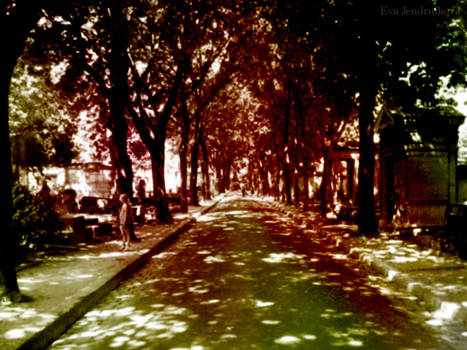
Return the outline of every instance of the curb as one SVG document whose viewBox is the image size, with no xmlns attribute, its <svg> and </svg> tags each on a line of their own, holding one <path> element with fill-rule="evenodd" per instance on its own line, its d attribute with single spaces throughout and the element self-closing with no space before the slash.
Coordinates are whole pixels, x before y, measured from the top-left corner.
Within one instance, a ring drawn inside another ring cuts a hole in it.
<svg viewBox="0 0 467 350">
<path fill-rule="evenodd" d="M 37 350 L 46 348 L 78 320 L 104 297 L 114 289 L 122 282 L 127 279 L 135 272 L 139 269 L 154 255 L 169 247 L 180 235 L 190 229 L 193 224 L 197 221 L 195 218 L 190 218 L 181 222 L 160 241 L 154 246 L 135 260 L 126 266 L 94 291 L 79 300 L 71 309 L 60 315 L 54 321 L 38 332 L 33 335 L 17 348 L 19 350 Z M 198 217 L 205 214 L 214 208 L 224 197 L 220 197 L 215 199 L 213 204 L 203 209 L 199 212 Z"/>
<path fill-rule="evenodd" d="M 464 325 L 467 324 L 467 311 L 465 306 L 461 305 L 455 305 L 456 303 L 446 301 L 441 298 L 437 297 L 432 288 L 424 285 L 415 279 L 411 279 L 409 274 L 399 271 L 387 264 L 378 260 L 366 253 L 363 253 L 358 256 L 359 261 L 363 262 L 370 268 L 384 276 L 389 281 L 393 283 L 399 288 L 407 292 L 423 301 L 434 319 L 439 318 L 443 319 L 446 318 L 452 321 L 461 321 Z M 449 317 L 443 316 L 445 309 L 452 309 L 447 312 L 451 315 Z"/>
<path fill-rule="evenodd" d="M 384 262 L 377 259 L 373 255 L 366 252 L 359 253 L 354 251 L 352 245 L 347 242 L 341 245 L 338 239 L 331 238 L 336 246 L 339 246 L 345 250 L 347 254 L 354 257 L 368 268 L 377 273 L 385 277 L 389 282 L 394 283 L 395 287 L 409 293 L 425 303 L 427 310 L 432 313 L 434 318 L 439 318 L 435 315 L 446 308 L 452 308 L 453 303 L 445 301 L 434 294 L 432 288 L 425 286 L 419 281 L 411 279 L 409 274 L 400 271 Z M 467 323 L 467 308 L 463 305 L 461 306 L 457 306 L 451 317 L 449 319 L 453 321 L 461 321 L 465 326 Z M 440 318 L 444 318 L 442 315 Z"/>
<path fill-rule="evenodd" d="M 319 223 L 316 224 L 304 217 L 288 205 L 281 202 L 272 201 L 267 204 L 281 213 L 294 220 L 303 226 L 304 222 L 306 229 L 311 229 L 321 237 L 325 237 L 326 241 L 336 247 L 341 249 L 347 254 L 358 261 L 362 267 L 382 276 L 389 282 L 393 284 L 394 288 L 407 293 L 415 297 L 424 303 L 423 307 L 427 312 L 427 316 L 432 325 L 436 326 L 448 324 L 453 324 L 458 328 L 460 323 L 463 327 L 467 327 L 467 301 L 448 301 L 436 295 L 433 288 L 412 277 L 410 273 L 406 273 L 399 270 L 368 252 L 363 252 L 358 250 L 358 245 L 349 240 L 340 237 L 336 237 Z"/>
<path fill-rule="evenodd" d="M 409 274 L 400 271 L 369 253 L 367 252 L 359 252 L 354 250 L 354 246 L 348 240 L 335 237 L 331 234 L 326 234 L 326 230 L 318 225 L 315 229 L 320 235 L 324 236 L 336 247 L 341 249 L 351 256 L 352 256 L 369 269 L 380 275 L 384 276 L 388 281 L 394 284 L 396 288 L 404 291 L 424 302 L 426 310 L 431 314 L 432 319 L 443 319 L 455 322 L 460 321 L 467 327 L 467 302 L 457 303 L 444 300 L 433 293 L 433 289 L 414 279 Z M 272 206 L 277 210 L 298 222 L 303 222 L 299 214 L 295 213 L 282 203 L 273 202 Z"/>
</svg>

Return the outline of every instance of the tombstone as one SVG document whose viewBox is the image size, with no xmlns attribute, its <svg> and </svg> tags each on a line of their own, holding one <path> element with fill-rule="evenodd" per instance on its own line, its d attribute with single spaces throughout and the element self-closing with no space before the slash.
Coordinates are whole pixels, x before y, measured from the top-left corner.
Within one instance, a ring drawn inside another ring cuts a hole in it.
<svg viewBox="0 0 467 350">
<path fill-rule="evenodd" d="M 440 107 L 431 109 L 415 109 L 402 113 L 396 113 L 384 116 L 380 129 L 380 141 L 378 157 L 380 181 L 378 182 L 380 187 L 381 219 L 383 225 L 388 225 L 394 228 L 442 226 L 447 224 L 446 210 L 449 205 L 457 201 L 457 179 L 456 174 L 458 147 L 458 128 L 464 121 L 464 116 L 451 107 Z"/>
</svg>

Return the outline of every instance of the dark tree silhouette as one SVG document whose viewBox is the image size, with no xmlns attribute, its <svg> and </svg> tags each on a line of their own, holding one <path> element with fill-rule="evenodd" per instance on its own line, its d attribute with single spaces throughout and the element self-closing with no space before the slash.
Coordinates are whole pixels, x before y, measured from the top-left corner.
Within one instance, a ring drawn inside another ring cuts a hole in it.
<svg viewBox="0 0 467 350">
<path fill-rule="evenodd" d="M 0 270 L 4 277 L 6 292 L 6 297 L 14 301 L 28 300 L 20 293 L 15 271 L 16 263 L 15 251 L 17 244 L 12 228 L 13 207 L 12 202 L 12 173 L 10 140 L 8 120 L 9 113 L 8 98 L 10 90 L 11 80 L 16 63 L 23 51 L 30 32 L 37 22 L 42 7 L 46 5 L 50 6 L 57 5 L 52 1 L 35 2 L 32 5 L 29 1 L 16 1 L 3 1 L 0 6 L 0 30 L 4 35 L 3 47 L 4 51 L 2 63 L 0 70 L 0 116 L 2 125 L 1 129 L 0 144 L 2 149 L 0 163 L 4 168 L 3 180 L 0 186 L 0 194 L 4 203 L 0 216 L 3 225 L 2 236 L 2 243 L 0 247 Z"/>
<path fill-rule="evenodd" d="M 11 299 L 15 300 L 19 294 L 19 289 L 16 277 L 15 266 L 15 250 L 16 244 L 12 230 L 12 216 L 13 212 L 12 197 L 12 179 L 11 152 L 9 136 L 8 113 L 8 101 L 11 79 L 18 58 L 21 54 L 24 48 L 26 40 L 30 30 L 38 19 L 38 6 L 31 6 L 25 1 L 19 1 L 12 7 L 12 2 L 2 2 L 0 10 L 0 28 L 2 33 L 11 33 L 5 36 L 3 45 L 5 52 L 2 65 L 0 69 L 0 117 L 2 121 L 1 134 L 0 138 L 2 151 L 0 157 L 0 162 L 4 169 L 3 180 L 0 186 L 0 194 L 4 203 L 0 216 L 4 228 L 2 231 L 2 243 L 0 249 L 0 268 L 4 278 L 7 296 Z"/>
<path fill-rule="evenodd" d="M 435 3 L 424 0 L 411 1 L 410 9 L 426 9 L 428 13 L 408 15 L 404 11 L 408 6 L 406 1 L 393 1 L 389 4 L 383 1 L 374 1 L 370 3 L 358 1 L 316 1 L 292 0 L 287 1 L 270 2 L 266 14 L 273 13 L 272 18 L 278 21 L 284 21 L 286 28 L 292 27 L 292 33 L 316 47 L 311 57 L 316 68 L 320 70 L 322 75 L 321 82 L 314 84 L 314 88 L 327 89 L 331 108 L 351 99 L 347 98 L 341 99 L 335 86 L 343 86 L 338 82 L 344 82 L 347 90 L 347 96 L 354 97 L 358 109 L 360 137 L 360 156 L 358 198 L 359 213 L 358 220 L 360 231 L 369 235 L 377 233 L 377 224 L 375 214 L 374 184 L 375 146 L 373 140 L 376 97 L 383 92 L 387 95 L 393 93 L 401 78 L 407 78 L 415 100 L 424 105 L 433 105 L 437 103 L 435 96 L 440 86 L 441 77 L 446 76 L 453 86 L 466 84 L 466 36 L 461 34 L 465 28 L 465 16 L 461 16 L 465 5 L 464 1 L 441 0 Z M 436 13 L 438 9 L 442 10 L 446 14 Z"/>
</svg>

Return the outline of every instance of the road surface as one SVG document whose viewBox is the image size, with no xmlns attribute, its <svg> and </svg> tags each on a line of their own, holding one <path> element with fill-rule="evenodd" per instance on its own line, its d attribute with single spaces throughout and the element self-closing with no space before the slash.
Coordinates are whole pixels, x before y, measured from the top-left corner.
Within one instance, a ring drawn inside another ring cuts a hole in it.
<svg viewBox="0 0 467 350">
<path fill-rule="evenodd" d="M 255 200 L 237 197 L 225 200 L 211 212 L 201 217 L 196 225 L 164 252 L 156 256 L 130 279 L 115 290 L 52 345 L 50 349 L 183 349 L 201 350 L 214 349 L 366 349 L 440 348 L 433 336 L 405 314 L 393 300 L 380 294 L 362 275 L 349 268 L 340 253 L 315 242 L 307 236 L 288 218 Z"/>
</svg>

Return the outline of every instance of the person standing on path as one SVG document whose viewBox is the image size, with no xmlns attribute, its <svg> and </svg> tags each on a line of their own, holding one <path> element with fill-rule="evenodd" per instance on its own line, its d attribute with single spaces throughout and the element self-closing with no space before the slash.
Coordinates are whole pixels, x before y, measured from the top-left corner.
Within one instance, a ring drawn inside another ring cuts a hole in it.
<svg viewBox="0 0 467 350">
<path fill-rule="evenodd" d="M 120 194 L 120 200 L 121 204 L 118 219 L 119 227 L 122 238 L 122 250 L 127 250 L 129 246 L 130 238 L 131 214 L 132 216 L 131 209 L 131 204 L 129 198 L 127 194 Z"/>
</svg>

